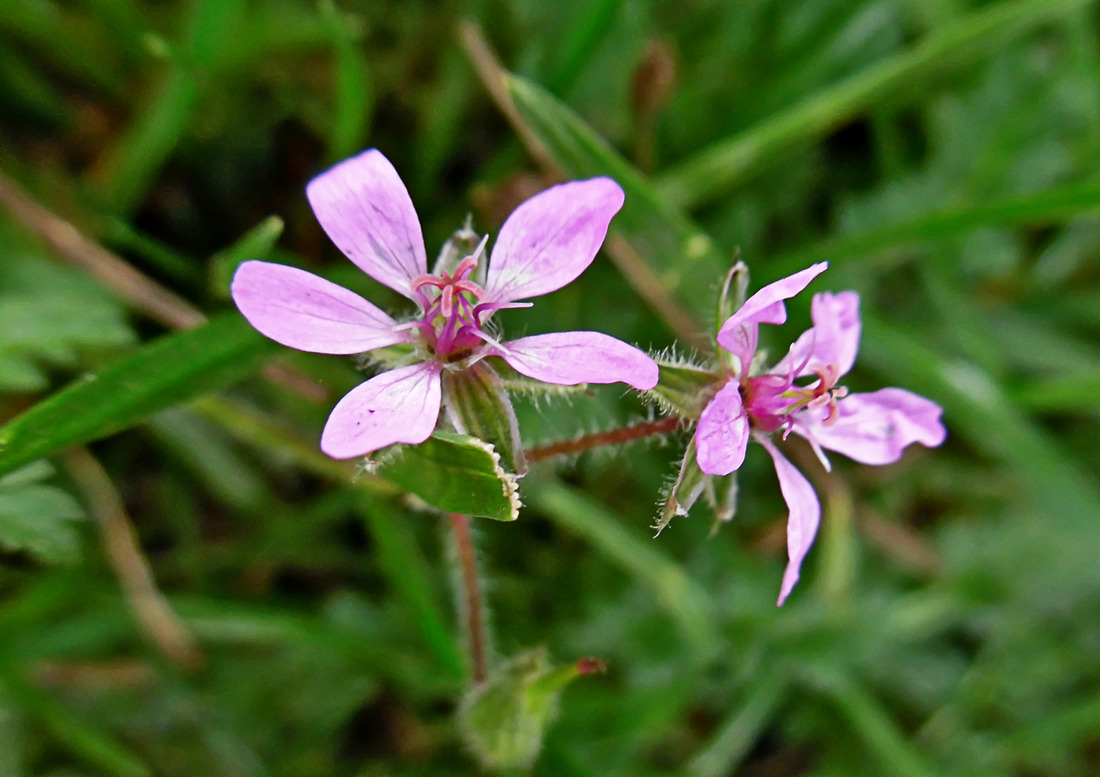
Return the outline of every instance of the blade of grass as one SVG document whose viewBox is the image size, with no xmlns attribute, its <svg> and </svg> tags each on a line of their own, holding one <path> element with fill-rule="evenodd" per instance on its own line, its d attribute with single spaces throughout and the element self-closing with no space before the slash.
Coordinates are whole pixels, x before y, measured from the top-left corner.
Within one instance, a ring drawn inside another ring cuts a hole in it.
<svg viewBox="0 0 1100 777">
<path fill-rule="evenodd" d="M 358 510 L 375 542 L 378 559 L 396 593 L 410 612 L 410 617 L 417 623 L 429 647 L 442 666 L 456 679 L 464 678 L 466 671 L 453 634 L 436 599 L 429 568 L 405 517 L 394 513 L 392 507 L 375 499 L 358 497 Z"/>
<path fill-rule="evenodd" d="M 696 313 L 700 290 L 714 288 L 733 259 L 724 257 L 712 240 L 679 210 L 660 197 L 643 175 L 565 105 L 537 85 L 502 70 L 476 26 L 463 26 L 464 43 L 486 87 L 534 157 L 552 172 L 572 179 L 603 175 L 613 178 L 626 191 L 625 205 L 612 223 L 612 234 L 604 247 L 631 284 L 680 338 L 701 348 L 707 345 Z"/>
<path fill-rule="evenodd" d="M 649 588 L 661 605 L 676 621 L 689 641 L 698 660 L 707 660 L 718 647 L 718 637 L 714 629 L 713 609 L 707 593 L 672 560 L 664 555 L 655 544 L 646 542 L 627 531 L 607 509 L 578 490 L 549 479 L 525 481 L 525 494 L 529 503 L 568 530 L 584 538 L 611 561 L 632 575 Z"/>
<path fill-rule="evenodd" d="M 996 46 L 1001 45 L 1093 0 L 1013 0 L 974 12 L 941 31 L 931 34 L 913 48 L 807 99 L 750 128 L 718 142 L 665 172 L 657 181 L 657 189 L 669 201 L 689 209 L 709 202 L 739 185 L 763 165 L 778 158 L 786 150 L 815 141 L 876 104 L 923 100 L 933 80 Z"/>
<path fill-rule="evenodd" d="M 1061 222 L 1100 211 L 1100 181 L 1090 181 L 1056 188 L 1023 197 L 972 206 L 954 207 L 929 213 L 904 222 L 888 225 L 858 234 L 842 236 L 782 255 L 758 265 L 762 279 L 776 279 L 820 261 L 830 261 L 834 267 L 857 261 L 868 261 L 868 257 L 895 247 L 950 237 L 988 226 Z"/>
<path fill-rule="evenodd" d="M 112 777 L 152 777 L 152 769 L 132 752 L 76 716 L 65 706 L 23 678 L 13 667 L 3 667 L 3 680 L 11 695 L 21 708 L 47 730 L 61 747 L 69 751 L 72 755 L 105 775 Z"/>
<path fill-rule="evenodd" d="M 321 4 L 321 12 L 330 35 L 334 52 L 335 81 L 333 93 L 334 109 L 329 140 L 328 154 L 330 161 L 336 161 L 350 156 L 361 148 L 368 131 L 373 102 L 373 97 L 370 73 L 365 59 L 356 46 L 351 34 L 355 27 L 347 24 L 331 0 L 324 0 Z"/>
<path fill-rule="evenodd" d="M 132 355 L 105 368 L 97 375 L 75 382 L 0 428 L 0 475 L 72 445 L 99 439 L 134 425 L 160 411 L 227 386 L 255 372 L 278 351 L 279 346 L 256 333 L 239 315 L 227 314 L 197 328 L 160 338 Z"/>
<path fill-rule="evenodd" d="M 754 679 L 752 690 L 744 700 L 738 700 L 738 705 L 733 713 L 718 729 L 716 734 L 700 753 L 688 763 L 687 772 L 694 777 L 719 777 L 734 774 L 757 740 L 772 720 L 787 694 L 790 681 L 776 673 Z"/>
<path fill-rule="evenodd" d="M 243 18 L 245 3 L 241 0 L 195 0 L 184 41 L 170 71 L 128 129 L 107 152 L 101 167 L 100 185 L 107 207 L 119 213 L 129 213 L 140 203 L 163 165 L 182 138 L 199 102 L 203 88 L 204 69 L 213 68 L 222 52 L 231 49 L 232 36 L 240 33 L 238 22 Z"/>
<path fill-rule="evenodd" d="M 939 774 L 909 742 L 897 727 L 888 711 L 873 696 L 850 679 L 838 677 L 815 677 L 809 681 L 813 687 L 833 702 L 869 752 L 877 758 L 884 769 L 883 774 L 899 777 L 935 777 Z"/>
</svg>

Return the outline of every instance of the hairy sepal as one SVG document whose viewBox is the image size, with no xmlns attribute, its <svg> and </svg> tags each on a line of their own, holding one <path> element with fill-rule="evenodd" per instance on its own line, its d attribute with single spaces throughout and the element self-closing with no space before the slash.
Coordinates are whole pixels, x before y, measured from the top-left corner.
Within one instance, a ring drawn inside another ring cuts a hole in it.
<svg viewBox="0 0 1100 777">
<path fill-rule="evenodd" d="M 687 419 L 697 420 L 714 394 L 724 381 L 722 377 L 706 369 L 688 364 L 658 360 L 660 371 L 659 383 L 652 389 L 646 392 L 646 396 L 654 400 L 666 413 L 673 413 Z"/>
<path fill-rule="evenodd" d="M 514 410 L 497 373 L 486 362 L 479 362 L 466 369 L 443 374 L 443 403 L 449 418 L 458 432 L 476 437 L 491 444 L 499 456 L 504 468 L 519 477 L 526 473 L 527 467 Z"/>
<path fill-rule="evenodd" d="M 669 489 L 661 509 L 661 513 L 653 528 L 658 535 L 667 527 L 674 517 L 687 515 L 690 509 L 707 487 L 710 477 L 701 471 L 696 461 L 694 438 L 689 442 L 676 479 Z"/>
</svg>

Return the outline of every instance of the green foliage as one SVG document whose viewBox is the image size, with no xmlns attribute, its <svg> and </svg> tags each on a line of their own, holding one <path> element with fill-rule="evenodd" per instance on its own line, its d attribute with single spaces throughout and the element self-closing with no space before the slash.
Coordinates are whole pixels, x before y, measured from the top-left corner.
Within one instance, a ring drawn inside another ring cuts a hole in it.
<svg viewBox="0 0 1100 777">
<path fill-rule="evenodd" d="M 0 264 L 0 393 L 41 391 L 49 387 L 51 371 L 72 371 L 96 353 L 108 352 L 131 342 L 133 337 L 123 310 L 101 290 L 76 273 L 48 265 L 44 260 L 14 242 L 14 248 Z M 74 310 L 82 311 L 80 317 L 72 316 Z"/>
<path fill-rule="evenodd" d="M 789 439 L 786 450 L 813 481 L 825 507 L 821 534 L 791 601 L 774 608 L 783 562 L 785 512 L 773 471 L 757 449 L 732 481 L 706 483 L 690 518 L 676 519 L 654 540 L 651 528 L 663 488 L 685 501 L 700 496 L 693 476 L 674 485 L 687 437 L 533 464 L 523 480 L 519 521 L 473 520 L 496 646 L 527 661 L 496 663 L 494 680 L 466 700 L 495 763 L 533 761 L 530 773 L 547 775 L 1090 776 L 1100 771 L 1100 66 L 1097 7 L 1086 0 L 815 0 L 694 3 L 464 0 L 463 3 L 0 1 L 0 167 L 39 201 L 199 308 L 212 323 L 189 332 L 167 333 L 26 236 L 33 232 L 6 212 L 0 229 L 0 774 L 63 775 L 469 775 L 480 768 L 455 712 L 466 680 L 450 601 L 442 509 L 515 518 L 511 474 L 498 471 L 494 450 L 447 434 L 380 458 L 378 475 L 325 458 L 316 443 L 330 407 L 365 376 L 350 359 L 290 353 L 254 334 L 228 305 L 227 282 L 239 261 L 264 256 L 331 276 L 400 317 L 404 303 L 347 263 L 322 235 L 306 204 L 303 184 L 328 164 L 363 147 L 380 147 L 401 173 L 420 212 L 430 256 L 470 213 L 479 233 L 495 234 L 515 202 L 549 181 L 544 175 L 612 175 L 628 193 L 607 249 L 575 284 L 497 319 L 507 336 L 593 328 L 668 354 L 683 371 L 665 370 L 661 390 L 692 416 L 709 380 L 682 365 L 705 363 L 724 277 L 738 252 L 751 270 L 749 291 L 816 261 L 831 262 L 815 289 L 857 289 L 865 335 L 849 389 L 898 384 L 944 406 L 949 442 L 935 451 L 911 451 L 896 466 L 861 467 L 835 455 L 828 476 L 806 449 Z M 90 441 L 128 511 L 154 578 L 206 657 L 206 668 L 192 676 L 155 654 L 107 557 L 94 543 L 80 551 L 79 509 L 36 461 Z M 638 420 L 648 409 L 616 387 L 531 393 L 514 373 L 500 373 L 511 392 L 521 437 L 527 447 Z M 480 24 L 508 70 L 490 83 L 510 104 L 509 128 L 461 47 L 463 19 Z M 550 666 L 573 667 L 579 656 L 600 656 L 607 674 L 528 705 L 527 687 Z M 808 324 L 808 297 L 789 304 L 790 325 L 769 336 L 774 357 Z"/>
<path fill-rule="evenodd" d="M 519 515 L 520 504 L 518 479 L 515 474 L 505 469 L 493 445 L 473 437 L 440 431 L 420 445 L 395 447 L 377 454 L 377 461 L 368 465 L 370 470 L 393 482 L 438 510 L 489 518 L 502 521 L 515 521 Z"/>
<path fill-rule="evenodd" d="M 52 468 L 40 461 L 0 478 L 0 549 L 10 552 L 21 552 L 45 563 L 73 563 L 79 558 L 80 538 L 75 521 L 84 517 L 83 511 L 73 498 L 59 488 L 40 482 L 52 475 Z"/>
</svg>

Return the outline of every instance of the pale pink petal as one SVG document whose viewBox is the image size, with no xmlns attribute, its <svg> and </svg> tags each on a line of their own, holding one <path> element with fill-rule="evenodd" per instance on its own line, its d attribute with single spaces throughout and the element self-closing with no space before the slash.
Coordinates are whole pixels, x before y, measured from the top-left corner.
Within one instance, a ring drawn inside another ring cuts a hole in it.
<svg viewBox="0 0 1100 777">
<path fill-rule="evenodd" d="M 801 565 L 813 542 L 820 523 L 821 510 L 820 503 L 811 485 L 804 475 L 785 458 L 770 439 L 762 435 L 756 438 L 772 457 L 776 470 L 782 494 L 789 510 L 787 529 L 788 561 L 783 577 L 777 606 L 782 606 L 799 579 Z"/>
<path fill-rule="evenodd" d="M 931 448 L 944 442 L 946 432 L 941 420 L 942 409 L 932 401 L 898 388 L 886 388 L 872 393 L 850 395 L 838 401 L 839 418 L 831 425 L 824 424 L 828 409 L 807 410 L 798 414 L 794 431 L 827 449 L 836 451 L 864 464 L 880 465 L 897 461 L 907 445 L 917 442 Z"/>
<path fill-rule="evenodd" d="M 486 283 L 487 302 L 504 302 L 525 299 L 557 290 L 578 277 L 591 263 L 605 239 L 609 224 L 624 202 L 624 194 L 619 185 L 609 178 L 596 178 L 554 186 L 525 201 L 507 219 L 500 232 L 492 251 Z"/>
<path fill-rule="evenodd" d="M 764 287 L 753 295 L 732 315 L 723 324 L 717 336 L 720 345 L 740 360 L 742 373 L 749 368 L 757 343 L 757 324 L 783 324 L 786 320 L 786 310 L 783 301 L 797 295 L 818 275 L 827 269 L 827 263 L 822 262 Z"/>
<path fill-rule="evenodd" d="M 432 434 L 439 414 L 441 398 L 440 366 L 432 362 L 423 362 L 383 373 L 354 388 L 334 408 L 323 430 L 320 447 L 323 452 L 334 458 L 343 459 L 361 456 L 397 443 L 420 444 Z"/>
<path fill-rule="evenodd" d="M 704 473 L 712 475 L 727 475 L 739 468 L 744 461 L 750 434 L 749 418 L 743 406 L 739 385 L 736 381 L 731 380 L 719 390 L 703 410 L 695 434 L 697 464 Z"/>
<path fill-rule="evenodd" d="M 858 350 L 861 332 L 861 322 L 859 312 L 859 295 L 852 290 L 834 294 L 827 292 L 816 294 L 812 302 L 813 328 L 805 332 L 791 347 L 788 355 L 776 365 L 773 371 L 779 373 L 787 373 L 793 370 L 799 370 L 796 377 L 816 373 L 831 365 L 836 368 L 838 376 L 847 374 L 854 363 Z"/>
<path fill-rule="evenodd" d="M 239 310 L 254 328 L 276 342 L 299 350 L 329 354 L 347 354 L 360 353 L 410 340 L 405 332 L 395 331 L 396 322 L 371 303 L 351 291 L 310 273 L 293 267 L 249 260 L 240 266 L 233 277 L 231 294 Z"/>
<path fill-rule="evenodd" d="M 558 385 L 575 385 L 583 383 L 604 383 L 624 382 L 640 390 L 647 390 L 656 385 L 659 377 L 659 370 L 655 362 L 641 350 L 602 333 L 579 331 L 531 336 L 503 344 L 503 348 L 489 347 L 486 352 L 501 357 L 516 371 L 533 379 Z"/>
<path fill-rule="evenodd" d="M 378 150 L 371 149 L 339 163 L 307 184 L 307 196 L 318 220 L 332 241 L 350 260 L 371 277 L 409 298 L 414 298 L 410 281 L 427 273 L 425 249 L 420 225 L 409 194 L 393 166 Z"/>
</svg>

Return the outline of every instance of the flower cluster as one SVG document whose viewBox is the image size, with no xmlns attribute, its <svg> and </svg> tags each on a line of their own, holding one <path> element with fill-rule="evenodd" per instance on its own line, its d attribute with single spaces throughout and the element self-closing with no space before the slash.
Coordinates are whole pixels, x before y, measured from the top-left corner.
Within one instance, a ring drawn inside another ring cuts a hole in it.
<svg viewBox="0 0 1100 777">
<path fill-rule="evenodd" d="M 722 376 L 722 384 L 701 413 L 695 435 L 696 461 L 700 470 L 707 475 L 729 475 L 743 464 L 750 438 L 760 444 L 772 458 L 789 512 L 787 536 L 789 560 L 783 579 L 778 603 L 782 605 L 798 580 L 800 567 L 815 537 L 820 520 L 821 506 L 809 481 L 782 455 L 771 436 L 775 431 L 805 437 L 827 470 L 831 467 L 822 449 L 834 450 L 864 464 L 886 464 L 896 461 L 911 442 L 936 447 L 946 438 L 939 405 L 897 387 L 864 394 L 850 394 L 836 382 L 853 368 L 861 332 L 858 295 L 853 291 L 815 294 L 811 309 L 813 327 L 802 334 L 783 358 L 769 370 L 756 367 L 760 324 L 783 324 L 787 318 L 784 301 L 798 294 L 828 266 L 822 262 L 761 289 L 724 322 L 717 336 L 718 345 L 732 357 L 732 369 Z M 799 385 L 799 379 L 817 378 Z"/>
<path fill-rule="evenodd" d="M 659 369 L 646 353 L 597 331 L 536 335 L 501 344 L 486 327 L 495 310 L 529 305 L 518 301 L 549 293 L 573 281 L 594 259 L 625 196 L 614 180 L 599 178 L 553 186 L 520 205 L 503 224 L 486 268 L 483 264 L 485 241 L 451 270 L 439 267 L 429 275 L 421 227 L 408 192 L 390 162 L 373 148 L 341 163 L 311 181 L 306 192 L 315 214 L 332 241 L 366 274 L 415 302 L 420 310 L 412 320 L 400 323 L 355 293 L 308 272 L 287 266 L 252 260 L 241 265 L 233 279 L 231 294 L 242 314 L 262 334 L 294 349 L 329 354 L 355 354 L 400 344 L 413 347 L 408 363 L 376 376 L 352 390 L 335 406 L 322 433 L 321 450 L 335 458 L 355 458 L 397 443 L 420 444 L 436 429 L 441 403 L 443 372 L 467 370 L 484 358 L 497 355 L 518 372 L 537 381 L 560 385 L 623 382 L 643 391 L 655 386 Z"/>
<path fill-rule="evenodd" d="M 820 522 L 821 505 L 809 482 L 780 451 L 779 443 L 792 433 L 805 439 L 828 470 L 827 449 L 870 465 L 895 462 L 910 443 L 938 446 L 946 437 L 937 404 L 899 388 L 850 395 L 839 382 L 854 366 L 861 330 L 858 295 L 851 291 L 813 296 L 812 325 L 776 364 L 763 368 L 758 346 L 760 325 L 786 322 L 785 301 L 803 291 L 827 266 L 820 263 L 760 289 L 724 322 L 717 334 L 718 366 L 712 371 L 667 365 L 663 375 L 652 358 L 634 347 L 596 331 L 541 334 L 502 343 L 490 321 L 497 310 L 529 306 L 525 300 L 559 289 L 579 276 L 593 260 L 625 198 L 619 185 L 605 177 L 553 186 L 521 204 L 505 222 L 486 262 L 486 242 L 467 230 L 466 243 L 451 241 L 429 274 L 421 228 L 409 195 L 395 170 L 379 151 L 369 150 L 319 175 L 307 187 L 307 196 L 322 227 L 342 252 L 366 274 L 412 301 L 418 310 L 401 322 L 353 292 L 298 268 L 257 261 L 243 263 L 234 277 L 231 296 L 257 331 L 295 349 L 330 354 L 357 354 L 398 345 L 403 357 L 390 369 L 360 384 L 336 404 L 321 435 L 321 450 L 335 458 L 359 457 L 397 443 L 421 444 L 435 431 L 444 404 L 456 429 L 500 430 L 469 416 L 484 412 L 504 421 L 505 446 L 519 451 L 512 470 L 521 475 L 524 464 L 514 417 L 496 373 L 482 362 L 494 356 L 533 381 L 562 385 L 621 382 L 654 393 L 681 417 L 697 422 L 693 440 L 661 525 L 691 507 L 709 476 L 727 476 L 741 467 L 752 439 L 771 456 L 788 509 L 788 562 L 778 599 L 781 605 L 793 589 Z M 651 428 L 668 431 L 667 420 Z"/>
</svg>

